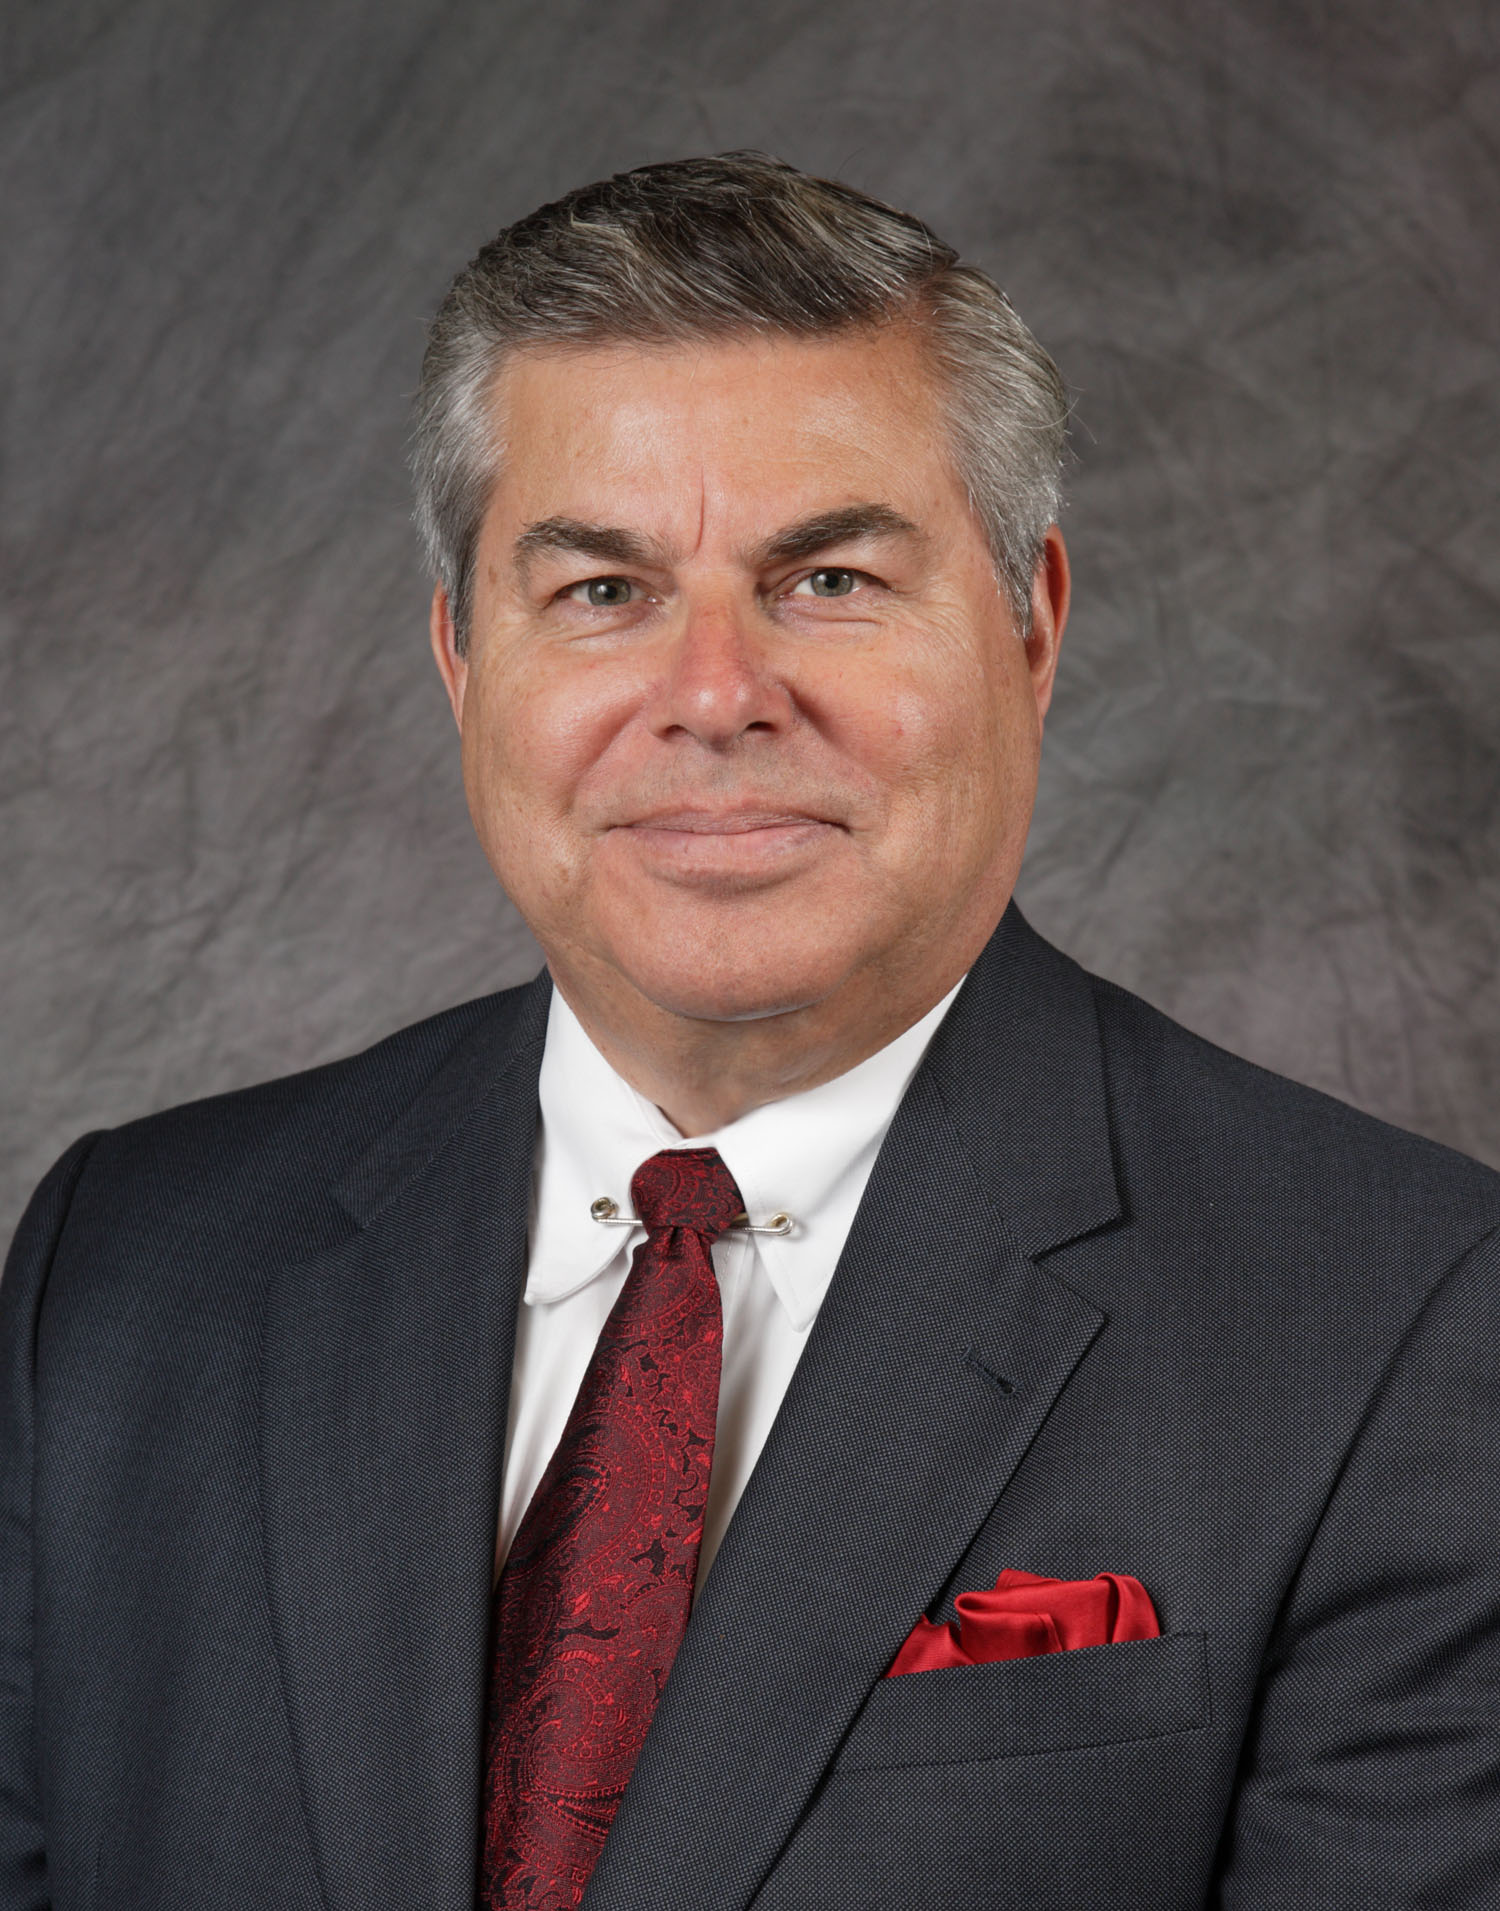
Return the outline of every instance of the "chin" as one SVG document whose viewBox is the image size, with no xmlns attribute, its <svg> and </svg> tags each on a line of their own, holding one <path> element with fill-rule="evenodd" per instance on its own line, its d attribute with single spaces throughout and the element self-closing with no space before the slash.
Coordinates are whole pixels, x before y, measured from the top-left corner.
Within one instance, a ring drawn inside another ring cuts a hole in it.
<svg viewBox="0 0 1500 1911">
<path fill-rule="evenodd" d="M 752 892 L 713 898 L 650 886 L 644 891 L 622 886 L 575 924 L 586 933 L 568 938 L 596 973 L 613 972 L 660 1011 L 695 1020 L 730 1022 L 758 1020 L 806 1009 L 835 993 L 880 943 L 884 913 L 848 884 L 760 886 Z"/>
<path fill-rule="evenodd" d="M 852 951 L 827 948 L 799 950 L 783 948 L 749 954 L 734 948 L 731 937 L 715 938 L 713 947 L 685 942 L 674 948 L 621 952 L 615 964 L 638 991 L 661 1010 L 690 1019 L 727 1022 L 764 1019 L 810 1007 L 833 993 L 854 967 Z"/>
</svg>

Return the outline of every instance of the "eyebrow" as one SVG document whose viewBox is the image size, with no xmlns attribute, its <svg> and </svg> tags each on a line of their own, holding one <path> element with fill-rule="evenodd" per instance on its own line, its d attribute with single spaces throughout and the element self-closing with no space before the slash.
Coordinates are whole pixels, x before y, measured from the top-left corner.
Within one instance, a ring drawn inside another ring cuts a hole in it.
<svg viewBox="0 0 1500 1911">
<path fill-rule="evenodd" d="M 837 508 L 810 516 L 777 532 L 754 549 L 750 557 L 756 567 L 806 559 L 834 546 L 874 538 L 905 537 L 921 543 L 927 538 L 916 524 L 887 505 L 871 502 Z M 669 564 L 669 555 L 655 542 L 625 528 L 558 516 L 527 524 L 514 543 L 514 562 L 524 580 L 534 558 L 545 552 L 561 552 L 623 565 Z"/>
<path fill-rule="evenodd" d="M 639 565 L 662 561 L 663 553 L 654 542 L 626 529 L 559 516 L 536 521 L 526 526 L 514 543 L 514 560 L 517 570 L 524 579 L 534 558 L 545 552 L 561 552 L 590 557 L 608 563 Z"/>
<path fill-rule="evenodd" d="M 816 514 L 777 532 L 753 553 L 757 566 L 806 559 L 834 546 L 874 538 L 904 537 L 925 544 L 926 536 L 915 523 L 890 507 L 879 503 L 861 503 Z"/>
</svg>

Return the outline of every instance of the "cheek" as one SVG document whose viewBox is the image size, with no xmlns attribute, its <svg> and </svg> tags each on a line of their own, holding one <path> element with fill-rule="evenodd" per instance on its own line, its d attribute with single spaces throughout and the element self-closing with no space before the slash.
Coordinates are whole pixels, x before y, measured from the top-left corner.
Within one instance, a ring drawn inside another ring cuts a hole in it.
<svg viewBox="0 0 1500 1911">
<path fill-rule="evenodd" d="M 950 657 L 946 670 L 924 672 L 921 677 L 887 674 L 877 695 L 846 720 L 850 749 L 889 793 L 892 823 L 904 833 L 928 837 L 940 855 L 963 849 L 953 835 L 969 826 L 983 826 L 1001 809 L 1033 749 L 1028 739 L 1028 714 L 1004 671 L 989 670 L 971 652 Z"/>
<path fill-rule="evenodd" d="M 523 669 L 482 668 L 466 702 L 461 748 L 465 788 L 476 832 L 502 885 L 535 925 L 549 923 L 558 910 L 572 907 L 589 882 L 589 816 L 599 808 L 594 792 L 621 781 L 621 758 L 628 753 L 630 701 L 609 671 L 577 667 L 554 657 Z"/>
<path fill-rule="evenodd" d="M 465 782 L 472 798 L 490 808 L 525 812 L 534 821 L 566 812 L 573 792 L 608 741 L 607 712 L 570 682 L 564 689 L 563 672 L 503 673 L 497 670 L 481 675 L 476 710 L 472 688 L 465 712 L 462 747 Z"/>
<path fill-rule="evenodd" d="M 567 884 L 567 843 L 560 824 L 577 771 L 578 738 L 576 716 L 537 686 L 518 686 L 490 674 L 471 684 L 465 707 L 461 746 L 463 781 L 474 827 L 489 860 L 503 886 L 523 909 L 534 906 L 542 895 Z"/>
</svg>

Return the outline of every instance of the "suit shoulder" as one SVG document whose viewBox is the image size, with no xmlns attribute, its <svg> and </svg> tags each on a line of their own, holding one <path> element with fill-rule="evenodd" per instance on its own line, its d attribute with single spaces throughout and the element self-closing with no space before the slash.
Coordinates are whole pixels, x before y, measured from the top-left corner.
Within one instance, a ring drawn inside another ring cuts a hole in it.
<svg viewBox="0 0 1500 1911">
<path fill-rule="evenodd" d="M 125 1247 L 190 1226 L 224 1237 L 292 1236 L 311 1207 L 324 1207 L 331 1182 L 400 1117 L 453 1056 L 480 1037 L 502 1045 L 535 985 L 527 985 L 455 1006 L 404 1028 L 350 1057 L 142 1117 L 99 1137 L 77 1198 L 84 1216 L 105 1224 Z"/>
<path fill-rule="evenodd" d="M 1174 1175 L 1181 1182 L 1242 1191 L 1288 1216 L 1315 1208 L 1347 1225 L 1358 1216 L 1373 1228 L 1436 1229 L 1446 1241 L 1466 1233 L 1474 1240 L 1500 1223 L 1500 1173 L 1448 1147 L 1394 1126 L 1333 1097 L 1253 1063 L 1190 1031 L 1131 992 L 1090 974 L 1104 1048 L 1106 1077 L 1122 1147 L 1141 1156 L 1140 1169 Z"/>
</svg>

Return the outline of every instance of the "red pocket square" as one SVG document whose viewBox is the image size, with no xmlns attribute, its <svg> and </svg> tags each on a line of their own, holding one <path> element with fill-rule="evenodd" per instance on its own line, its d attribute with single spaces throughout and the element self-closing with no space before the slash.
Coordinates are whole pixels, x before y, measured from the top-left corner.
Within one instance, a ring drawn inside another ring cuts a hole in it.
<svg viewBox="0 0 1500 1911">
<path fill-rule="evenodd" d="M 1029 1657 L 1088 1646 L 1160 1637 L 1160 1628 L 1149 1594 L 1135 1577 L 1105 1572 L 1088 1581 L 1066 1581 L 1009 1569 L 1002 1572 L 993 1590 L 965 1592 L 955 1600 L 957 1622 L 938 1626 L 921 1617 L 894 1659 L 886 1676 Z"/>
</svg>

